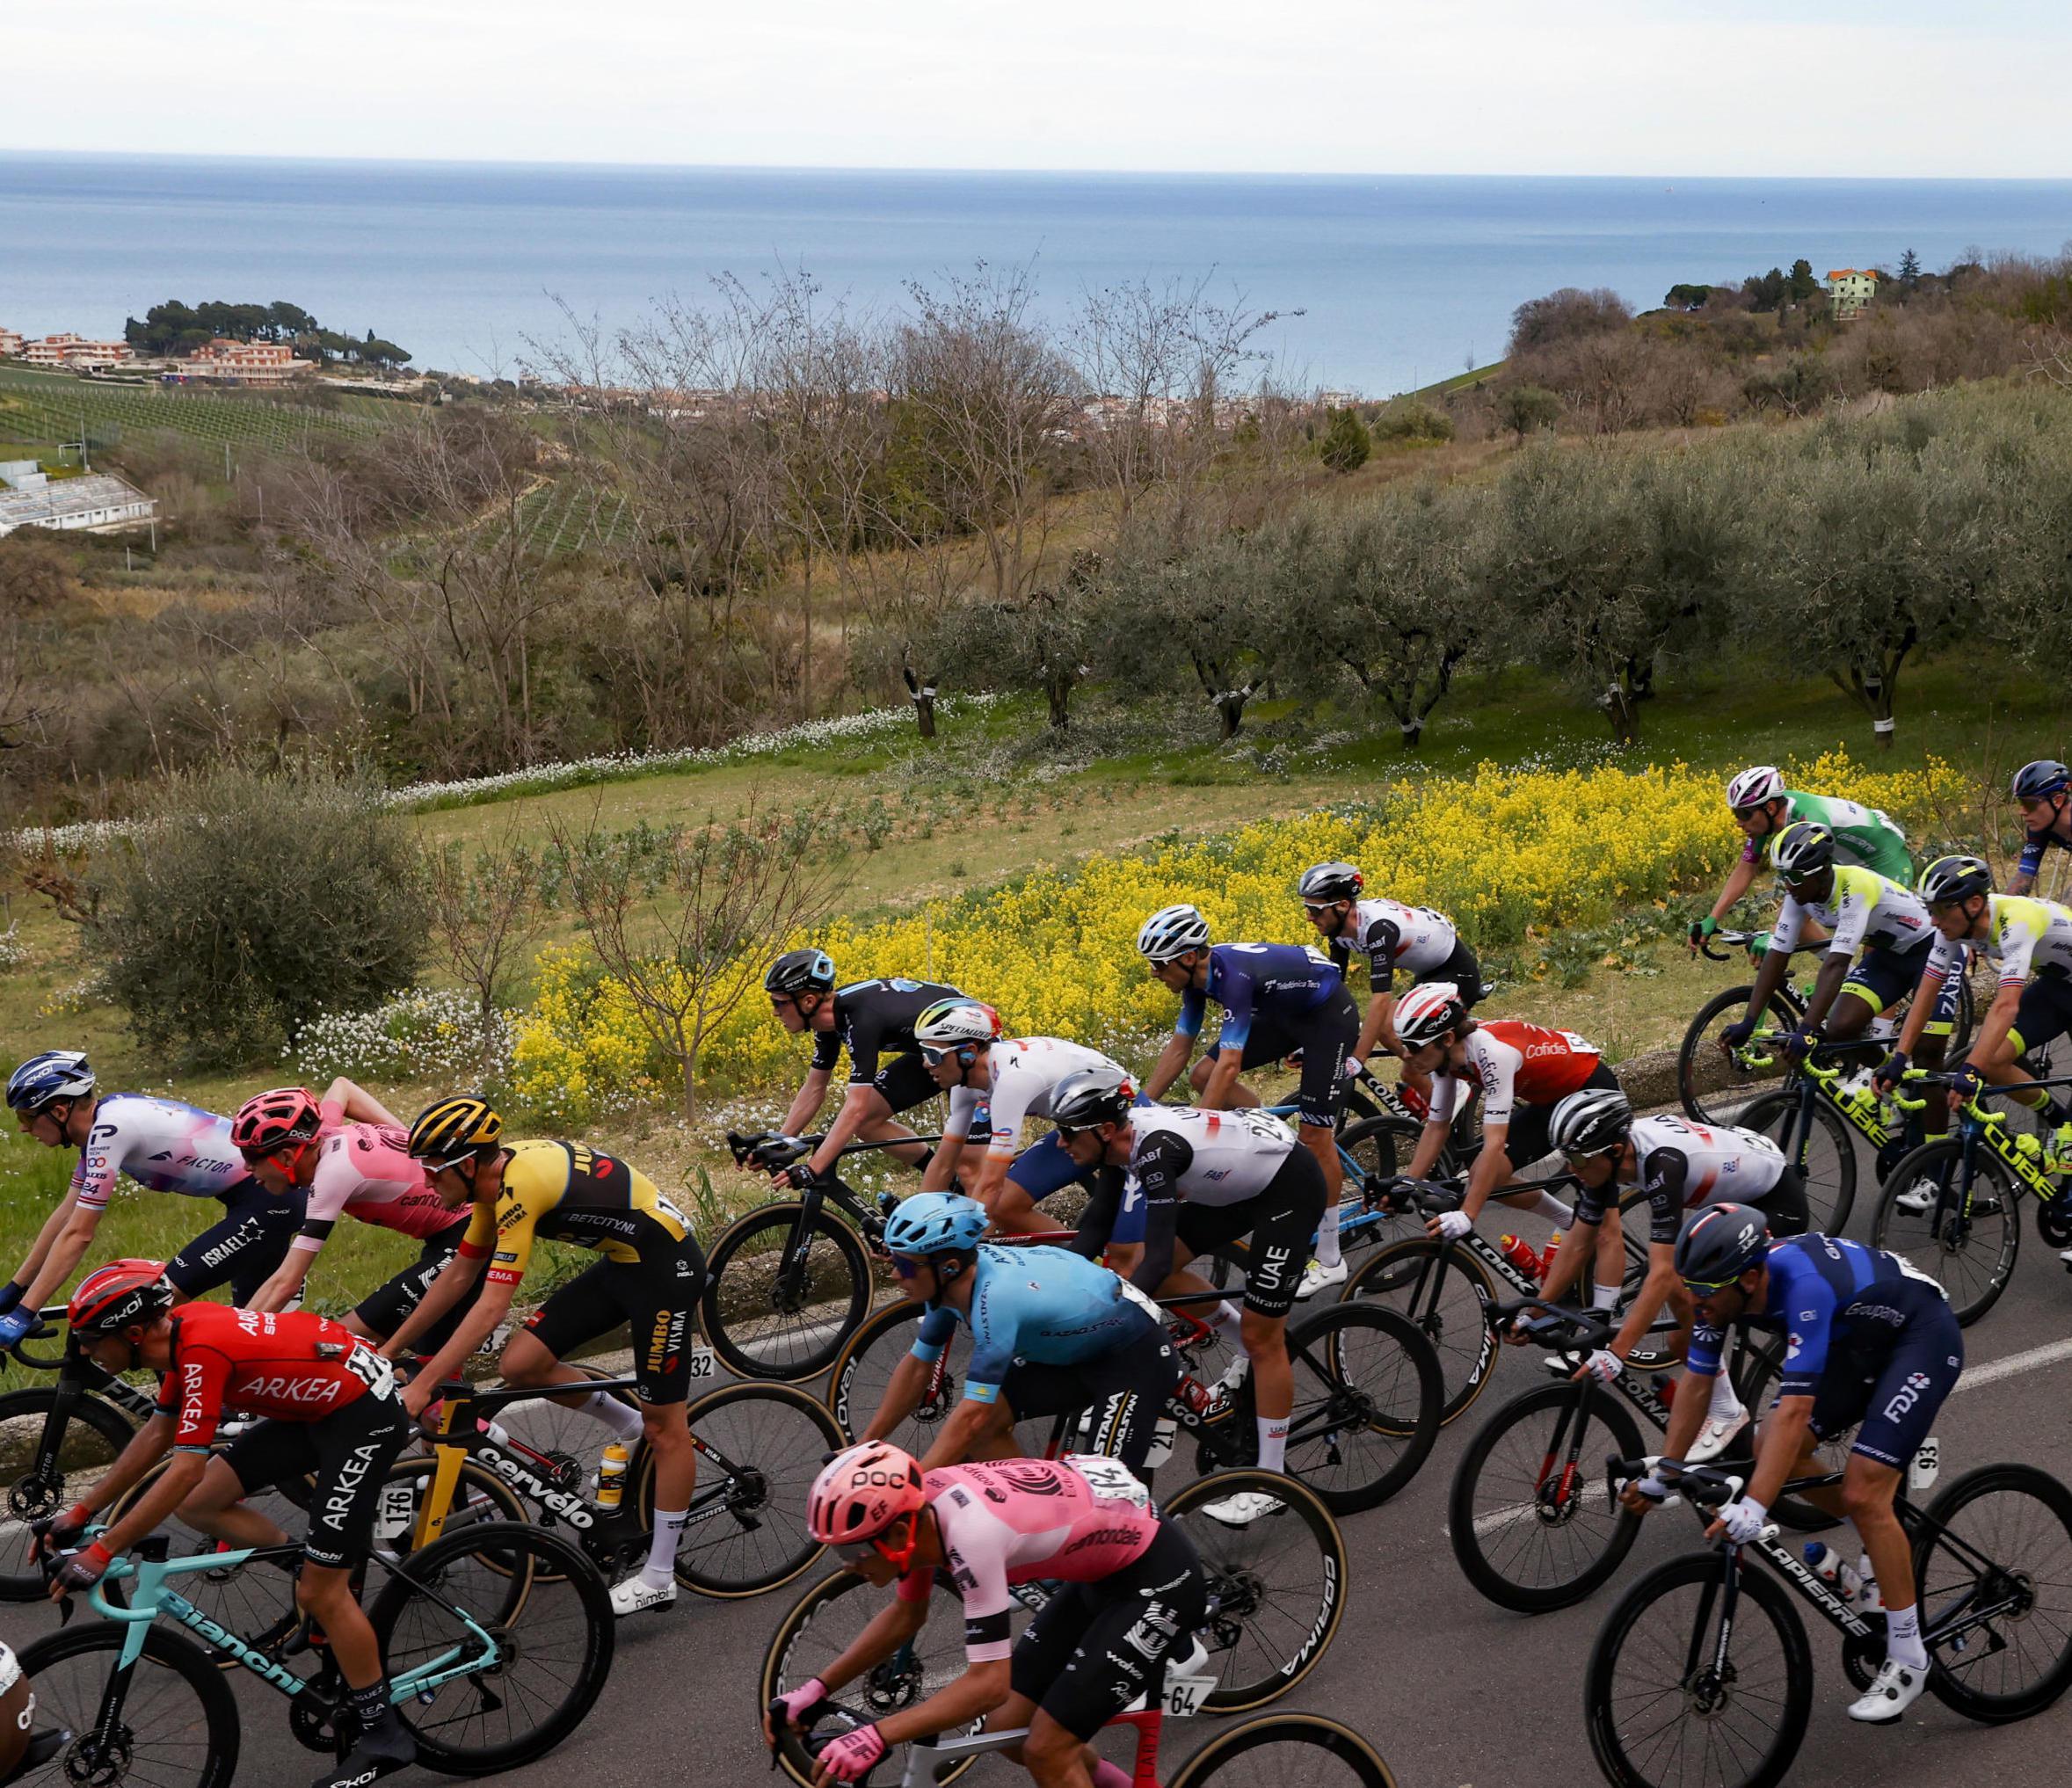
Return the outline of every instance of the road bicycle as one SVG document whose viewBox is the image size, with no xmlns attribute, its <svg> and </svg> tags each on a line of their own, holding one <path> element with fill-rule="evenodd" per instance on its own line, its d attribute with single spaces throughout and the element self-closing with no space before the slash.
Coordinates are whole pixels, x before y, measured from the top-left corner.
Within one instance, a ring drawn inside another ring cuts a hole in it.
<svg viewBox="0 0 2072 1788">
<path fill-rule="evenodd" d="M 570 1541 L 527 1523 L 491 1523 L 457 1532 L 403 1560 L 375 1559 L 388 1574 L 367 1610 L 390 1675 L 395 1708 L 417 1741 L 420 1763 L 450 1774 L 489 1777 L 544 1755 L 578 1727 L 603 1689 L 616 1636 L 607 1589 L 595 1568 Z M 300 1546 L 244 1549 L 211 1558 L 169 1559 L 166 1536 L 154 1536 L 114 1565 L 87 1598 L 103 1620 L 64 1628 L 23 1648 L 19 1661 L 33 1681 L 40 1714 L 72 1735 L 22 1782 L 55 1788 L 228 1788 L 236 1772 L 240 1709 L 216 1659 L 230 1656 L 247 1675 L 286 1697 L 291 1733 L 309 1749 L 342 1758 L 348 1747 L 340 1728 L 346 1692 L 329 1647 L 311 1647 L 300 1675 L 253 1637 L 223 1626 L 180 1592 L 186 1580 L 226 1568 L 290 1568 Z"/>
<path fill-rule="evenodd" d="M 1242 1471 L 1195 1482 L 1158 1504 L 1160 1515 L 1185 1532 L 1201 1562 L 1208 1588 L 1208 1615 L 1187 1673 L 1197 1686 L 1192 1700 L 1202 1711 L 1221 1713 L 1253 1712 L 1290 1691 L 1317 1665 L 1335 1634 L 1345 1605 L 1348 1558 L 1342 1534 L 1323 1501 L 1303 1484 L 1276 1473 Z M 763 1705 L 820 1673 L 859 1636 L 883 1602 L 862 1576 L 842 1570 L 812 1586 L 780 1624 L 766 1653 L 760 1682 Z M 965 1661 L 961 1602 L 948 1573 L 938 1572 L 926 1623 L 917 1637 L 846 1689 L 861 1719 L 876 1720 L 912 1705 L 963 1674 Z M 1229 1494 L 1263 1491 L 1279 1505 L 1276 1512 L 1235 1530 L 1215 1520 L 1205 1509 Z M 777 1759 L 796 1781 L 811 1783 L 811 1765 L 795 1734 L 786 1734 Z M 1015 1617 L 1032 1615 L 1048 1601 L 1053 1586 L 1039 1581 L 1014 1587 Z M 968 1769 L 977 1753 L 943 1758 L 937 1753 L 943 1782 Z M 903 1750 L 928 1750 L 920 1745 L 891 1749 L 897 1768 Z"/>
<path fill-rule="evenodd" d="M 2019 1092 L 2072 1086 L 2072 1077 L 1988 1086 L 1957 1108 L 1954 1134 L 1929 1140 L 1901 1159 L 1885 1181 L 1872 1221 L 1872 1245 L 1891 1250 L 1941 1284 L 1960 1324 L 1970 1326 L 1992 1308 L 2010 1280 L 2019 1252 L 2021 1198 L 2033 1196 L 2038 1234 L 2052 1248 L 2072 1247 L 2072 1199 L 2066 1193 L 2063 1174 L 2035 1135 L 2012 1131 L 2004 1114 L 1984 1102 Z M 1905 1079 L 1923 1087 L 1954 1088 L 1953 1076 L 1910 1071 Z M 1928 1101 L 1901 1097 L 1895 1101 L 1911 1111 L 1923 1108 Z"/>
<path fill-rule="evenodd" d="M 1864 1054 L 1858 1043 L 1821 1043 L 1799 1061 L 1787 1065 L 1780 1084 L 1748 1100 L 1732 1118 L 1732 1124 L 1770 1137 L 1802 1177 L 1807 1191 L 1809 1229 L 1820 1233 L 1842 1234 L 1852 1210 L 1858 1179 L 1857 1152 L 1851 1137 L 1861 1138 L 1877 1160 L 1889 1162 L 1894 1151 L 1903 1148 L 1900 1116 L 1876 1089 L 1870 1069 L 1858 1063 L 1845 1069 L 1839 1058 Z M 1761 1028 L 1735 1056 L 1756 1072 L 1776 1065 L 1786 1033 Z"/>
<path fill-rule="evenodd" d="M 1793 1596 L 1808 1604 L 1842 1634 L 1843 1671 L 1858 1690 L 1867 1689 L 1884 1657 L 1883 1617 L 1858 1610 L 1821 1576 L 1768 1525 L 1756 1540 L 1675 1558 L 1640 1578 L 1612 1610 L 1593 1646 L 1585 1679 L 1590 1746 L 1608 1781 L 1622 1788 L 1770 1788 L 1787 1777 L 1806 1731 L 1813 1698 L 1813 1658 Z M 1957 1712 L 1988 1725 L 2026 1719 L 2052 1704 L 2072 1682 L 2072 1491 L 2032 1466 L 2008 1464 L 1981 1466 L 1945 1486 L 1924 1510 L 1897 1495 L 1894 1508 L 1909 1533 L 1931 1693 Z M 1741 1478 L 1697 1467 L 1671 1480 L 1703 1523 L 1741 1490 Z M 1639 1477 L 1654 1461 L 1612 1458 L 1607 1467 L 1615 1479 Z M 1791 1480 L 1788 1492 L 1837 1485 L 1839 1472 Z"/>
<path fill-rule="evenodd" d="M 1288 1472 L 1315 1488 L 1334 1513 L 1341 1515 L 1377 1507 L 1408 1484 L 1427 1458 L 1438 1433 L 1441 1377 L 1434 1350 L 1412 1325 L 1392 1311 L 1334 1304 L 1289 1323 L 1285 1337 L 1296 1385 L 1286 1453 Z M 1204 1386 L 1204 1359 L 1229 1360 L 1212 1330 L 1187 1308 L 1221 1298 L 1220 1291 L 1158 1299 L 1185 1376 L 1166 1410 L 1166 1419 L 1192 1438 L 1199 1473 L 1252 1467 L 1258 1458 L 1251 1376 L 1246 1375 L 1233 1396 L 1217 1401 Z M 921 1307 L 904 1300 L 876 1312 L 851 1337 L 831 1377 L 828 1408 L 846 1435 L 862 1433 L 879 1406 L 896 1366 L 909 1354 Z M 919 1406 L 886 1439 L 919 1457 L 927 1456 L 939 1426 L 956 1406 L 971 1348 L 969 1332 L 961 1323 L 940 1356 L 929 1364 Z M 1063 1450 L 1077 1413 L 1053 1418 L 1049 1443 L 1030 1445 L 1031 1455 Z"/>
</svg>

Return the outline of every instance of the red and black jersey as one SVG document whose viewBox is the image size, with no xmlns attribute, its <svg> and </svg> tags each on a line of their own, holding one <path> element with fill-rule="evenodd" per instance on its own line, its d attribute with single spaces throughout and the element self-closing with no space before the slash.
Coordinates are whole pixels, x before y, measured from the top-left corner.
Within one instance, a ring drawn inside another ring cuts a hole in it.
<svg viewBox="0 0 2072 1788">
<path fill-rule="evenodd" d="M 263 1314 L 199 1300 L 172 1309 L 172 1365 L 162 1379 L 156 1411 L 177 1419 L 176 1447 L 205 1450 L 213 1440 L 225 1407 L 287 1421 L 316 1422 L 374 1392 L 393 1394 L 392 1368 L 363 1341 L 335 1320 L 302 1311 Z"/>
</svg>

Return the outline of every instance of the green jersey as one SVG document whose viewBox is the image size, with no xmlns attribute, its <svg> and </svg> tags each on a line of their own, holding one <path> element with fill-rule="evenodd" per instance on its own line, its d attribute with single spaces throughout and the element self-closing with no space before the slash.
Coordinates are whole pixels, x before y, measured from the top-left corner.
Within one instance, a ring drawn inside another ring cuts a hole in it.
<svg viewBox="0 0 2072 1788">
<path fill-rule="evenodd" d="M 1817 822 L 1828 827 L 1835 837 L 1837 861 L 1865 866 L 1908 889 L 1913 885 L 1915 869 L 1903 832 L 1886 813 L 1843 799 L 1787 790 L 1784 796 L 1788 813 L 1777 828 L 1778 833 L 1796 821 Z M 1748 839 L 1741 860 L 1753 865 L 1767 854 L 1768 839 Z"/>
</svg>

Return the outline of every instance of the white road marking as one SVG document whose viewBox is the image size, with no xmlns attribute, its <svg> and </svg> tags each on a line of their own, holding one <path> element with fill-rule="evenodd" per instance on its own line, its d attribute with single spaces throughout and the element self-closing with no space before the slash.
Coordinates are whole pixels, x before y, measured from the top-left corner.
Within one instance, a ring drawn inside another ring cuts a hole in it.
<svg viewBox="0 0 2072 1788">
<path fill-rule="evenodd" d="M 2054 1364 L 2072 1357 L 2072 1338 L 2042 1345 L 1977 1366 L 1967 1364 L 1951 1394 L 1955 1394 Z"/>
</svg>

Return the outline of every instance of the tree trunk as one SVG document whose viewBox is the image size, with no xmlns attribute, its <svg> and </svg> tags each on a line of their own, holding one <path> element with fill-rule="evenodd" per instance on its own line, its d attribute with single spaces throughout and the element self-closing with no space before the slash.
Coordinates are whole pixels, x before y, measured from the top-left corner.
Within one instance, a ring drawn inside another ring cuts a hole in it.
<svg viewBox="0 0 2072 1788">
<path fill-rule="evenodd" d="M 903 676 L 915 708 L 920 737 L 932 740 L 935 736 L 934 705 L 937 691 L 933 680 L 923 681 L 908 664 L 903 664 Z"/>
<path fill-rule="evenodd" d="M 1068 730 L 1070 723 L 1069 703 L 1074 680 L 1070 672 L 1053 671 L 1045 680 L 1045 690 L 1048 701 L 1050 726 L 1054 730 Z"/>
<path fill-rule="evenodd" d="M 1632 746 L 1639 741 L 1637 701 L 1634 693 L 1619 679 L 1615 679 L 1598 699 L 1598 705 L 1604 709 L 1614 734 L 1615 744 L 1621 748 Z"/>
</svg>

